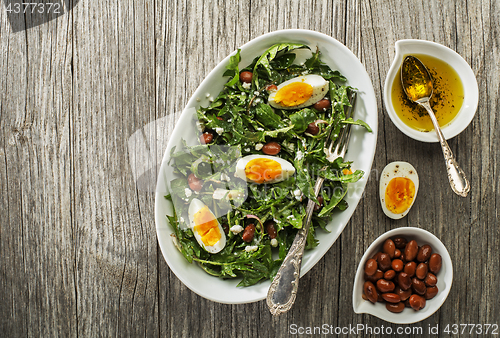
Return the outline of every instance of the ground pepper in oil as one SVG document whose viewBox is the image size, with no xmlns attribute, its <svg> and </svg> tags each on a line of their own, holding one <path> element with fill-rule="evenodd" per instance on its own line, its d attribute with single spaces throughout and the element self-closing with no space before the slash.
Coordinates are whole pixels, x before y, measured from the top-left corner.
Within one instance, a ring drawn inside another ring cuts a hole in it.
<svg viewBox="0 0 500 338">
<path fill-rule="evenodd" d="M 434 111 L 440 126 L 444 127 L 456 117 L 463 103 L 464 95 L 463 85 L 458 75 L 454 69 L 444 61 L 428 55 L 418 54 L 414 54 L 427 68 L 432 78 L 433 86 L 433 93 L 429 102 Z M 403 90 L 400 76 L 396 76 L 393 83 L 391 93 L 393 106 L 397 114 L 403 122 L 412 128 L 421 131 L 433 131 L 433 127 L 432 122 L 425 109 L 417 104 L 409 100 Z"/>
</svg>

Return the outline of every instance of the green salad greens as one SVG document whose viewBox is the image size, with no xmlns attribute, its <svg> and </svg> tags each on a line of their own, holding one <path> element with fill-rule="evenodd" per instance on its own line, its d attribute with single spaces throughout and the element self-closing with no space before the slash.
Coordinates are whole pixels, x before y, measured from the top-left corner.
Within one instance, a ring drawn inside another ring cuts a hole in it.
<svg viewBox="0 0 500 338">
<path fill-rule="evenodd" d="M 273 278 L 287 253 L 298 230 L 303 226 L 308 198 L 314 200 L 318 206 L 314 213 L 305 249 L 312 249 L 318 245 L 315 235 L 316 231 L 328 231 L 327 225 L 335 212 L 345 210 L 348 205 L 344 199 L 349 183 L 358 181 L 364 174 L 361 170 L 351 171 L 351 163 L 340 158 L 331 163 L 326 158 L 324 147 L 329 132 L 336 138 L 344 124 L 358 124 L 371 131 L 368 125 L 360 120 L 346 119 L 344 111 L 350 104 L 348 99 L 350 91 L 356 90 L 346 85 L 344 76 L 321 61 L 320 50 L 311 51 L 311 56 L 301 64 L 294 62 L 297 49 L 308 49 L 306 45 L 282 43 L 272 46 L 245 68 L 240 68 L 240 51 L 231 57 L 224 76 L 229 78 L 223 89 L 209 105 L 198 109 L 196 115 L 198 127 L 210 137 L 204 139 L 209 143 L 190 146 L 183 140 L 180 145 L 172 149 L 169 164 L 173 169 L 175 178 L 170 181 L 169 195 L 165 197 L 174 203 L 175 214 L 167 217 L 174 230 L 174 243 L 188 261 L 195 262 L 210 275 L 226 278 L 243 278 L 237 286 L 250 286 L 262 280 Z M 268 103 L 269 94 L 282 82 L 308 74 L 316 74 L 328 81 L 328 90 L 322 98 L 329 101 L 326 108 L 317 109 L 315 105 L 300 109 L 279 109 L 271 107 Z M 238 161 L 244 160 L 247 155 L 263 155 L 263 147 L 270 142 L 276 142 L 281 148 L 275 157 L 290 162 L 295 169 L 295 175 L 276 183 L 258 184 L 235 177 Z M 194 199 L 200 200 L 211 210 L 224 230 L 225 246 L 218 253 L 209 253 L 195 237 L 190 223 L 189 206 Z M 318 175 L 325 178 L 322 190 L 316 199 L 313 188 Z M 250 72 L 251 81 L 242 82 L 241 72 Z M 309 132 L 310 123 L 317 127 L 314 133 Z M 244 233 L 253 226 L 253 236 Z"/>
</svg>

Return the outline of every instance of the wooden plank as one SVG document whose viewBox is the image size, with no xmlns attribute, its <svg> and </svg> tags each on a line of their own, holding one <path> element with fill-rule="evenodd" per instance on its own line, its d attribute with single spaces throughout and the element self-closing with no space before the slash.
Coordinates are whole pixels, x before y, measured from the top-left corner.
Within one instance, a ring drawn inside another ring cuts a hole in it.
<svg viewBox="0 0 500 338">
<path fill-rule="evenodd" d="M 2 10 L 0 14 L 1 21 L 0 38 L 1 65 L 0 118 L 0 152 L 1 158 L 0 165 L 1 185 L 0 183 L 1 199 L 0 208 L 2 217 L 0 221 L 0 269 L 1 273 L 0 284 L 0 298 L 2 302 L 0 320 L 2 331 L 7 334 L 19 333 L 26 336 L 28 331 L 29 309 L 23 305 L 29 303 L 29 277 L 25 270 L 23 226 L 22 221 L 22 196 L 18 174 L 21 165 L 17 155 L 17 141 L 12 130 L 13 125 L 20 125 L 25 111 L 25 96 L 20 96 L 18 92 L 26 93 L 26 81 L 19 81 L 14 88 L 12 80 L 15 74 L 20 78 L 26 78 L 27 67 L 25 65 L 26 59 L 25 50 L 20 50 L 27 36 L 22 33 L 15 36 L 10 36 L 11 28 L 6 13 Z"/>
<path fill-rule="evenodd" d="M 71 79 L 71 15 L 64 16 L 45 24 L 14 33 L 2 7 L 0 41 L 2 57 L 0 75 L 1 86 L 0 121 L 1 182 L 0 187 L 2 199 L 0 229 L 1 242 L 0 249 L 2 278 L 0 288 L 2 333 L 6 335 L 52 336 L 58 333 L 65 335 L 76 335 L 76 298 L 75 293 L 73 236 L 70 205 L 71 195 L 71 176 L 69 134 L 69 120 L 72 90 Z M 26 15 L 21 24 L 30 27 L 36 18 Z"/>
<path fill-rule="evenodd" d="M 128 160 L 128 138 L 155 118 L 154 67 L 154 6 L 146 1 L 124 1 L 116 3 L 89 2 L 77 5 L 73 11 L 76 18 L 74 36 L 74 113 L 71 119 L 72 137 L 72 150 L 74 165 L 74 210 L 78 320 L 78 335 L 87 336 L 158 335 L 157 316 L 157 249 L 153 218 L 153 198 L 137 189 L 131 173 L 131 164 Z"/>
<path fill-rule="evenodd" d="M 469 262 L 469 279 L 462 279 L 461 289 L 457 290 L 456 296 L 459 300 L 461 295 L 467 294 L 466 300 L 459 302 L 458 309 L 462 320 L 476 320 L 480 322 L 499 322 L 500 305 L 498 301 L 477 302 L 479 296 L 484 299 L 494 299 L 495 290 L 500 286 L 499 278 L 500 260 L 500 234 L 498 213 L 499 207 L 499 163 L 500 153 L 498 144 L 499 130 L 499 114 L 500 100 L 498 96 L 500 85 L 498 74 L 500 70 L 499 45 L 499 4 L 494 1 L 477 3 L 467 3 L 470 37 L 471 53 L 463 55 L 475 72 L 480 91 L 478 112 L 470 127 L 465 131 L 470 138 L 463 151 L 469 159 L 472 186 L 476 189 L 472 190 L 470 205 L 470 223 L 463 226 L 461 230 L 468 235 L 456 250 L 462 251 L 468 247 L 466 258 Z M 458 39 L 460 47 L 463 40 Z M 474 285 L 473 280 L 481 286 Z"/>
</svg>

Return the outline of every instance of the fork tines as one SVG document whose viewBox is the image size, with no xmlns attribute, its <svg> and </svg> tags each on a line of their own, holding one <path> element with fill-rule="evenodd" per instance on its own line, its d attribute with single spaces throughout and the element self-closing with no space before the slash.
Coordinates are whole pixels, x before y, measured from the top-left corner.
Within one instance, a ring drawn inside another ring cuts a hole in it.
<svg viewBox="0 0 500 338">
<path fill-rule="evenodd" d="M 346 151 L 348 145 L 351 133 L 351 124 L 344 124 L 341 129 L 340 134 L 336 140 L 331 143 L 327 151 L 327 159 L 331 162 L 340 157 L 344 158 Z M 354 108 L 357 96 L 357 92 L 352 90 L 349 94 L 349 99 L 350 105 L 347 109 L 345 113 L 345 118 L 348 119 L 353 116 Z M 335 148 L 332 153 L 331 149 L 335 143 Z"/>
</svg>

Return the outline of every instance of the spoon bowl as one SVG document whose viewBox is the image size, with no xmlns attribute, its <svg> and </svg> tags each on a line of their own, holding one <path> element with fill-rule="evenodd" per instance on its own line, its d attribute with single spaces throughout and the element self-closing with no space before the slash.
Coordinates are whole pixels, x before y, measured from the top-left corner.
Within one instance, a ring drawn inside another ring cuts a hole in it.
<svg viewBox="0 0 500 338">
<path fill-rule="evenodd" d="M 419 103 L 420 102 L 429 101 L 433 93 L 433 86 L 432 79 L 427 69 L 419 59 L 411 55 L 407 55 L 404 60 L 401 71 L 401 81 L 405 93 L 411 101 Z"/>
</svg>

